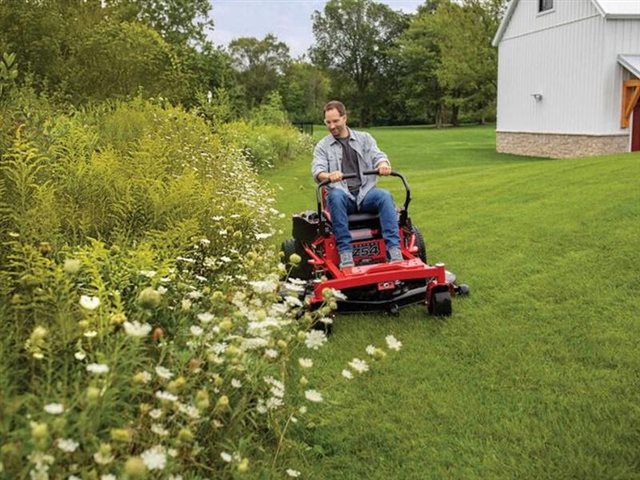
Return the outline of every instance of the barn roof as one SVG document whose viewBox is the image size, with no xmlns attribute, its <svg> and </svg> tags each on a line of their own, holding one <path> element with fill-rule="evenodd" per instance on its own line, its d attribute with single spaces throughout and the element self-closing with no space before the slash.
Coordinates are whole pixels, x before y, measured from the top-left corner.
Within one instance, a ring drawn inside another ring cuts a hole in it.
<svg viewBox="0 0 640 480">
<path fill-rule="evenodd" d="M 598 12 L 606 19 L 622 19 L 635 18 L 640 19 L 640 1 L 636 0 L 591 0 Z M 497 47 L 505 32 L 509 22 L 520 0 L 511 0 L 494 38 L 491 44 Z"/>
<path fill-rule="evenodd" d="M 618 55 L 617 61 L 637 77 L 640 78 L 640 53 L 635 55 Z"/>
</svg>

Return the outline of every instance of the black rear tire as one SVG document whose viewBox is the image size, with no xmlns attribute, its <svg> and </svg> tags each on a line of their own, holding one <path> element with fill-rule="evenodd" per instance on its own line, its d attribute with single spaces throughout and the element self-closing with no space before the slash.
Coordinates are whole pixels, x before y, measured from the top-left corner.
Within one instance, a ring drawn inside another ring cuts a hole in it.
<svg viewBox="0 0 640 480">
<path fill-rule="evenodd" d="M 427 254 L 425 242 L 423 237 L 420 231 L 416 226 L 411 226 L 411 232 L 415 234 L 416 239 L 415 244 L 418 248 L 417 256 L 427 265 Z"/>
<path fill-rule="evenodd" d="M 282 260 L 289 272 L 289 277 L 304 280 L 310 280 L 312 277 L 312 266 L 308 263 L 309 257 L 300 242 L 294 239 L 288 239 L 283 242 L 281 246 L 281 250 L 283 253 L 283 258 Z M 297 266 L 290 263 L 289 259 L 292 254 L 296 254 L 300 256 L 302 260 Z"/>
</svg>

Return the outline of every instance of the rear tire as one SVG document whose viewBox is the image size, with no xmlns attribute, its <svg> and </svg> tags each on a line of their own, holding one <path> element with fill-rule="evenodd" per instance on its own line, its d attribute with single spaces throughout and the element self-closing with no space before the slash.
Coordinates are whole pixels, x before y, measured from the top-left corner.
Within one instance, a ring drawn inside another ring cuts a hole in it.
<svg viewBox="0 0 640 480">
<path fill-rule="evenodd" d="M 411 231 L 415 236 L 415 244 L 418 249 L 417 255 L 423 262 L 423 263 L 427 264 L 427 254 L 425 242 L 423 237 L 420 231 L 416 226 L 412 226 Z"/>
<path fill-rule="evenodd" d="M 294 239 L 288 239 L 283 242 L 281 246 L 281 250 L 283 253 L 283 257 L 282 261 L 285 265 L 289 274 L 288 276 L 292 278 L 297 278 L 303 280 L 310 280 L 312 277 L 312 266 L 308 263 L 309 257 L 300 242 Z M 290 263 L 289 259 L 292 254 L 298 254 L 301 258 L 300 264 L 295 265 Z"/>
</svg>

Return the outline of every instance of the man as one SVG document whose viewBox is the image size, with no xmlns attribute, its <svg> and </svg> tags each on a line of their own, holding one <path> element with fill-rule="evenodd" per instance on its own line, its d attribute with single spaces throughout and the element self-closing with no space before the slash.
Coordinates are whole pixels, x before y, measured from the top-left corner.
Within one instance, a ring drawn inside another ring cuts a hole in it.
<svg viewBox="0 0 640 480">
<path fill-rule="evenodd" d="M 331 101 L 324 106 L 325 123 L 330 133 L 316 145 L 312 165 L 312 175 L 317 183 L 330 179 L 328 198 L 329 211 L 340 257 L 340 269 L 354 266 L 350 232 L 348 228 L 348 215 L 358 212 L 367 213 L 375 213 L 379 215 L 383 238 L 386 244 L 388 256 L 391 262 L 399 262 L 403 260 L 401 251 L 396 212 L 392 197 L 388 191 L 376 188 L 377 179 L 376 175 L 362 175 L 363 171 L 376 170 L 381 175 L 388 175 L 392 172 L 389 160 L 384 153 L 378 149 L 376 142 L 370 134 L 351 130 L 347 125 L 347 114 L 345 106 L 340 101 Z M 343 180 L 343 176 L 352 173 L 358 174 L 355 178 Z"/>
</svg>

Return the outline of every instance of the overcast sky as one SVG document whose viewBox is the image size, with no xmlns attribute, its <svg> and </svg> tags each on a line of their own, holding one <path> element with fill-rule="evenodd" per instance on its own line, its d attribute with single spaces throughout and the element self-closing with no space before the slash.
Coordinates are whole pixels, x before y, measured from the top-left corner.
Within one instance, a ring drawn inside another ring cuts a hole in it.
<svg viewBox="0 0 640 480">
<path fill-rule="evenodd" d="M 216 45 L 227 45 L 233 38 L 250 36 L 262 39 L 267 33 L 273 33 L 279 40 L 288 44 L 291 56 L 296 57 L 306 52 L 313 40 L 311 15 L 316 10 L 322 11 L 327 0 L 212 0 L 212 16 L 215 23 L 214 30 L 209 36 Z M 387 4 L 395 10 L 401 10 L 408 13 L 415 11 L 425 0 L 377 0 L 381 3 Z"/>
</svg>

